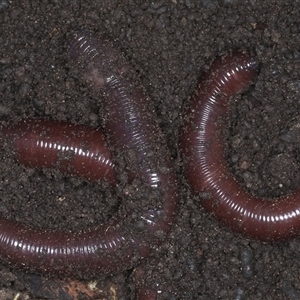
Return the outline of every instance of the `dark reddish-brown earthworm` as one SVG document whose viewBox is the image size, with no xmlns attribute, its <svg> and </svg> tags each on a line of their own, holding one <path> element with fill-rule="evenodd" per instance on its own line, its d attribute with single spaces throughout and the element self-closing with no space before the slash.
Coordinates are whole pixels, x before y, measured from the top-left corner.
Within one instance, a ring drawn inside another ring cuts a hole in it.
<svg viewBox="0 0 300 300">
<path fill-rule="evenodd" d="M 17 123 L 2 128 L 1 132 L 2 136 L 9 144 L 15 153 L 17 161 L 27 167 L 44 168 L 56 168 L 64 173 L 94 181 L 105 179 L 111 183 L 116 183 L 116 175 L 110 152 L 106 144 L 104 134 L 98 129 L 94 129 L 84 125 L 77 125 L 66 122 L 56 122 L 51 120 L 33 119 L 24 119 Z"/>
<path fill-rule="evenodd" d="M 0 219 L 0 256 L 12 265 L 40 273 L 81 277 L 91 277 L 97 274 L 117 273 L 138 264 L 141 259 L 149 255 L 152 249 L 163 241 L 170 229 L 174 218 L 177 200 L 177 182 L 170 155 L 154 114 L 152 105 L 134 71 L 119 52 L 107 41 L 90 32 L 80 31 L 72 35 L 69 48 L 71 56 L 82 66 L 83 77 L 89 82 L 91 93 L 102 101 L 104 128 L 113 155 L 119 154 L 124 158 L 119 167 L 123 169 L 125 175 L 136 183 L 144 192 L 140 193 L 146 199 L 131 199 L 130 210 L 125 204 L 120 210 L 108 223 L 98 227 L 78 232 L 51 231 L 32 228 L 10 220 Z M 86 128 L 66 128 L 68 134 L 73 130 L 71 139 L 58 132 L 58 127 L 64 124 L 44 126 L 35 121 L 24 122 L 3 130 L 4 136 L 13 136 L 13 145 L 20 161 L 28 165 L 47 166 L 47 156 L 51 157 L 49 165 L 56 165 L 63 171 L 97 180 L 95 165 L 99 164 L 114 180 L 114 173 L 110 168 L 109 152 L 104 151 L 104 160 L 107 165 L 103 167 L 101 159 L 103 141 L 98 132 L 93 131 L 90 138 Z M 61 147 L 69 147 L 70 160 L 64 158 L 66 151 L 60 151 Z M 84 158 L 79 155 L 95 151 L 95 157 Z M 94 136 L 101 145 L 91 143 Z M 56 147 L 54 151 L 49 145 L 45 147 L 45 143 L 50 143 Z M 73 136 L 80 131 L 83 139 Z M 46 135 L 50 133 L 51 139 L 47 141 Z"/>
<path fill-rule="evenodd" d="M 236 52 L 223 57 L 219 57 L 215 60 L 206 74 L 201 78 L 193 95 L 187 103 L 183 116 L 184 120 L 181 132 L 180 143 L 184 160 L 184 171 L 187 182 L 193 191 L 202 196 L 200 202 L 206 211 L 212 214 L 223 224 L 229 227 L 234 231 L 246 236 L 263 241 L 276 241 L 283 240 L 297 236 L 300 232 L 300 190 L 296 191 L 284 197 L 270 201 L 252 196 L 243 189 L 230 173 L 224 157 L 224 140 L 221 133 L 228 110 L 228 104 L 231 97 L 248 87 L 255 79 L 258 69 L 258 64 L 256 58 L 247 54 Z"/>
</svg>

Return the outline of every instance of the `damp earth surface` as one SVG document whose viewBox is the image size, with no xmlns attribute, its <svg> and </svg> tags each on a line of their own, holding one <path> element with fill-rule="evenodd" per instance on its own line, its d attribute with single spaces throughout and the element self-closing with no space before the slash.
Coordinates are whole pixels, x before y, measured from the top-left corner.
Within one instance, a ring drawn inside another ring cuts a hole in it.
<svg viewBox="0 0 300 300">
<path fill-rule="evenodd" d="M 238 181 L 249 193 L 262 197 L 280 197 L 300 187 L 300 101 L 300 22 L 299 1 L 218 1 L 214 0 L 122 1 L 15 1 L 1 0 L 0 5 L 0 20 L 2 28 L 0 35 L 0 120 L 2 125 L 29 117 L 65 121 L 97 127 L 101 126 L 101 101 L 90 95 L 66 54 L 67 35 L 80 28 L 96 31 L 113 42 L 124 54 L 138 74 L 154 106 L 173 158 L 180 184 L 180 201 L 172 231 L 163 244 L 155 249 L 151 257 L 140 263 L 146 285 L 160 291 L 158 299 L 300 299 L 299 265 L 300 238 L 282 243 L 263 243 L 238 236 L 220 225 L 200 208 L 199 197 L 192 195 L 182 176 L 182 164 L 178 149 L 178 132 L 182 117 L 182 107 L 194 88 L 201 73 L 205 71 L 216 56 L 235 50 L 246 50 L 256 55 L 260 64 L 260 72 L 255 85 L 232 100 L 227 126 L 224 130 L 227 164 Z M 67 231 L 85 229 L 105 222 L 114 212 L 119 203 L 105 182 L 95 184 L 82 179 L 66 177 L 56 170 L 26 168 L 16 163 L 5 142 L 1 147 L 0 215 L 33 227 Z M 119 274 L 103 275 L 90 279 L 57 278 L 27 273 L 11 268 L 4 261 L 0 265 L 0 299 L 102 299 L 135 299 L 134 268 Z M 134 188 L 120 186 L 119 194 Z"/>
</svg>

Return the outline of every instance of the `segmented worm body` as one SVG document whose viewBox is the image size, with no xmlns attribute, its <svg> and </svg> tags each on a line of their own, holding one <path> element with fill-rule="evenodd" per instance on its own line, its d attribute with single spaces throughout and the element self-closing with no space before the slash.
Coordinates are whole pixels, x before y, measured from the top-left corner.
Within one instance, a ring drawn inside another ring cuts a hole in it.
<svg viewBox="0 0 300 300">
<path fill-rule="evenodd" d="M 41 273 L 82 277 L 90 277 L 98 273 L 105 274 L 119 272 L 137 264 L 141 258 L 148 256 L 154 246 L 160 244 L 173 223 L 177 200 L 177 183 L 168 149 L 153 113 L 153 107 L 133 70 L 120 53 L 107 41 L 90 32 L 80 31 L 72 35 L 69 50 L 74 60 L 80 63 L 84 79 L 88 82 L 92 96 L 101 98 L 105 133 L 105 137 L 100 131 L 80 125 L 28 119 L 1 129 L 2 138 L 9 140 L 21 164 L 33 167 L 55 167 L 63 172 L 93 180 L 105 179 L 114 184 L 119 180 L 116 171 L 121 166 L 129 181 L 137 180 L 149 196 L 147 207 L 131 208 L 125 218 L 120 212 L 106 224 L 85 231 L 75 232 L 52 231 L 35 229 L 10 220 L 0 218 L 0 256 L 12 265 Z M 214 61 L 209 70 L 200 80 L 193 95 L 188 102 L 183 114 L 184 120 L 180 135 L 180 146 L 184 161 L 184 176 L 194 192 L 202 196 L 201 205 L 222 223 L 233 230 L 246 236 L 264 241 L 276 241 L 290 238 L 299 234 L 300 226 L 300 211 L 299 190 L 275 201 L 269 201 L 251 195 L 242 189 L 229 171 L 224 156 L 224 141 L 221 133 L 227 113 L 230 98 L 248 87 L 255 79 L 258 69 L 258 63 L 254 57 L 240 52 L 235 52 Z M 156 291 L 141 287 L 139 291 L 141 298 L 156 297 Z M 123 158 L 121 163 L 112 158 L 120 154 Z M 106 141 L 112 150 L 108 150 Z"/>
<path fill-rule="evenodd" d="M 56 168 L 64 173 L 85 178 L 93 181 L 105 179 L 112 183 L 116 183 L 116 176 L 110 152 L 107 147 L 104 134 L 98 129 L 94 129 L 84 125 L 76 125 L 65 122 L 55 122 L 50 120 L 32 119 L 24 119 L 16 124 L 12 124 L 6 127 L 1 130 L 2 135 L 9 143 L 16 154 L 16 160 L 25 166 L 40 168 Z"/>
<path fill-rule="evenodd" d="M 6 219 L 0 218 L 0 256 L 13 265 L 41 273 L 82 277 L 90 277 L 96 274 L 116 273 L 133 266 L 150 253 L 153 247 L 160 244 L 172 226 L 177 200 L 177 184 L 169 152 L 153 112 L 151 104 L 135 74 L 122 55 L 115 50 L 108 41 L 103 40 L 91 32 L 80 31 L 72 35 L 69 49 L 72 57 L 81 64 L 84 78 L 89 82 L 92 94 L 101 99 L 104 111 L 105 130 L 109 146 L 113 149 L 112 155 L 120 154 L 124 156 L 123 168 L 129 179 L 138 181 L 148 197 L 146 207 L 140 205 L 141 198 L 125 213 L 126 207 L 106 224 L 84 231 L 70 233 L 61 231 L 39 230 Z M 102 134 L 95 130 L 90 131 L 85 127 L 51 123 L 47 121 L 26 120 L 3 130 L 3 136 L 12 137 L 12 144 L 20 162 L 26 165 L 42 167 L 55 166 L 65 172 L 95 180 L 104 177 L 112 182 L 116 181 L 114 166 L 110 158 L 110 154 L 105 145 Z"/>
<path fill-rule="evenodd" d="M 230 54 L 222 58 L 218 58 L 214 61 L 206 74 L 201 78 L 193 95 L 189 101 L 183 114 L 184 121 L 181 133 L 180 143 L 185 163 L 184 170 L 186 179 L 192 190 L 202 196 L 200 202 L 204 209 L 217 218 L 220 222 L 233 230 L 246 236 L 264 241 L 278 241 L 294 237 L 300 233 L 300 190 L 281 198 L 271 201 L 252 196 L 243 189 L 229 172 L 224 156 L 224 140 L 221 133 L 228 110 L 228 106 L 230 98 L 247 87 L 254 82 L 258 69 L 258 64 L 255 58 L 249 55 L 237 52 Z"/>
</svg>

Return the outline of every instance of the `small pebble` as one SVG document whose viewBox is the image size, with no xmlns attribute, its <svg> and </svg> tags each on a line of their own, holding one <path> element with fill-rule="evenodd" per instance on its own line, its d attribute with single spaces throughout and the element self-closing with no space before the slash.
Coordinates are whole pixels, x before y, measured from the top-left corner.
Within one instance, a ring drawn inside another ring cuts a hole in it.
<svg viewBox="0 0 300 300">
<path fill-rule="evenodd" d="M 241 268 L 243 277 L 248 279 L 252 277 L 254 272 L 253 269 L 253 252 L 250 248 L 246 247 L 248 248 L 243 248 L 241 251 L 240 259 L 241 261 Z"/>
</svg>

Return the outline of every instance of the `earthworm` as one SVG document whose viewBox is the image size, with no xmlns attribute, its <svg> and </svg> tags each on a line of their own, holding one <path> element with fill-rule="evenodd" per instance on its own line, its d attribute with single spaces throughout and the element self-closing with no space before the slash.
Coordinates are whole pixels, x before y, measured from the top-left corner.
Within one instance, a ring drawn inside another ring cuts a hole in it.
<svg viewBox="0 0 300 300">
<path fill-rule="evenodd" d="M 56 122 L 51 120 L 33 119 L 24 119 L 17 123 L 4 127 L 1 132 L 2 136 L 16 153 L 16 157 L 17 161 L 27 167 L 46 168 L 55 168 L 64 173 L 85 178 L 92 181 L 105 179 L 112 183 L 116 183 L 116 176 L 110 152 L 106 144 L 104 134 L 98 129 L 94 129 L 84 125 L 77 125 L 66 122 Z"/>
<path fill-rule="evenodd" d="M 0 219 L 0 256 L 12 265 L 38 273 L 78 277 L 91 277 L 97 274 L 110 274 L 120 272 L 138 264 L 141 259 L 149 255 L 152 249 L 163 241 L 170 229 L 174 218 L 177 201 L 177 182 L 170 154 L 153 112 L 153 107 L 134 71 L 122 55 L 110 43 L 92 32 L 80 31 L 71 35 L 69 47 L 70 54 L 75 60 L 75 66 L 79 63 L 83 78 L 89 82 L 91 94 L 102 102 L 106 139 L 112 152 L 112 156 L 123 155 L 124 159 L 119 163 L 113 158 L 113 164 L 117 170 L 122 169 L 125 175 L 117 174 L 117 179 L 128 177 L 129 183 L 133 181 L 143 192 L 144 199 L 131 197 L 130 203 L 121 205 L 119 212 L 107 223 L 97 227 L 77 232 L 42 230 L 30 227 L 12 220 Z M 32 135 L 29 126 L 39 126 L 30 121 L 28 126 L 25 120 L 22 124 L 3 130 L 4 136 L 10 135 L 14 136 L 14 146 L 19 159 L 23 163 L 31 165 L 44 166 L 48 155 L 53 156 L 52 148 L 43 146 L 38 142 L 42 136 L 47 135 L 48 129 Z M 82 142 L 79 138 L 56 137 L 59 133 L 54 125 L 49 125 L 53 143 L 69 142 L 68 146 L 75 156 L 74 148 L 88 145 L 91 139 L 86 142 L 87 133 L 85 128 Z M 62 170 L 92 178 L 95 174 L 84 171 L 79 167 L 75 167 L 71 160 L 66 168 L 59 160 L 59 155 L 54 154 L 55 158 L 51 158 L 50 166 L 58 164 Z M 94 168 L 94 159 L 85 159 L 85 169 Z M 33 140 L 29 143 L 25 142 L 28 137 Z M 96 139 L 102 143 L 101 137 Z M 99 150 L 103 146 L 95 146 Z M 99 135 L 94 132 L 92 136 Z M 32 149 L 35 156 L 30 153 Z"/>
<path fill-rule="evenodd" d="M 231 97 L 245 89 L 254 82 L 259 69 L 259 65 L 255 57 L 241 52 L 235 52 L 223 57 L 216 58 L 207 72 L 200 80 L 193 95 L 187 103 L 183 115 L 184 119 L 181 130 L 180 145 L 184 162 L 184 172 L 187 183 L 196 194 L 201 198 L 200 203 L 206 211 L 212 214 L 220 223 L 245 236 L 263 241 L 278 241 L 288 239 L 299 235 L 300 229 L 300 190 L 296 191 L 277 199 L 264 199 L 251 195 L 242 188 L 229 171 L 224 154 L 224 142 L 221 132 L 225 122 Z"/>
</svg>

